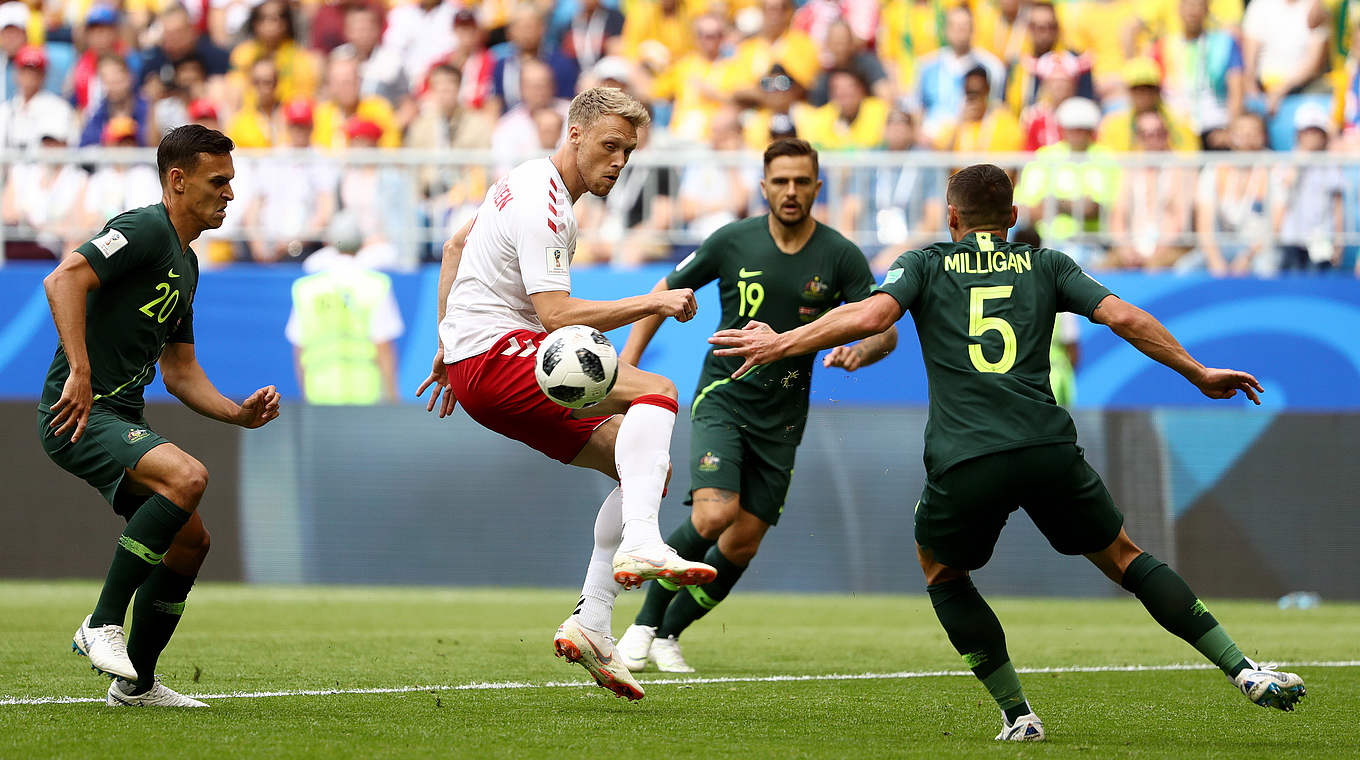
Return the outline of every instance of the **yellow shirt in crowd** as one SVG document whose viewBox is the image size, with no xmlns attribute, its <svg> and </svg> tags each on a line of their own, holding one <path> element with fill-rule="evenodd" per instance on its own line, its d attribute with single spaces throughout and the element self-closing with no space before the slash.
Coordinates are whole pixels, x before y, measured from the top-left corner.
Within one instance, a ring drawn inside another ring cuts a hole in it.
<svg viewBox="0 0 1360 760">
<path fill-rule="evenodd" d="M 317 105 L 313 113 L 314 124 L 312 136 L 312 145 L 323 148 L 338 148 L 345 147 L 348 141 L 344 133 L 344 125 L 348 118 L 335 103 L 328 101 Z M 384 98 L 377 96 L 370 96 L 361 100 L 353 115 L 373 122 L 382 128 L 382 136 L 378 142 L 378 147 L 388 148 L 401 147 L 401 131 L 398 127 L 393 109 Z"/>
</svg>

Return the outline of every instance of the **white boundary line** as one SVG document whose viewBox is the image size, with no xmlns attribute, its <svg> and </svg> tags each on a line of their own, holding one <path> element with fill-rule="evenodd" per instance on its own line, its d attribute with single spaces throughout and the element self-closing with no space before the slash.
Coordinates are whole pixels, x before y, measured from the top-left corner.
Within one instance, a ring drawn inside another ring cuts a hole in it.
<svg viewBox="0 0 1360 760">
<path fill-rule="evenodd" d="M 582 687 L 595 685 L 587 681 L 551 681 L 542 683 L 522 682 L 475 682 L 464 684 L 338 689 L 243 692 L 186 695 L 199 699 L 256 699 L 260 698 L 384 694 L 400 694 L 426 692 L 475 691 Z M 941 670 L 937 671 L 904 671 L 885 673 L 785 675 L 682 678 L 660 678 L 639 681 L 645 685 L 697 685 L 741 683 L 809 682 L 861 680 L 894 680 L 920 678 L 972 676 L 971 670 Z M 1083 666 L 1028 668 L 1016 669 L 1023 674 L 1181 671 L 1216 670 L 1215 666 L 1205 663 L 1192 664 L 1107 666 Z M 24 706 L 58 704 L 103 703 L 105 698 L 63 697 L 0 697 L 0 706 Z M 1360 666 L 1360 660 L 1344 661 L 1305 661 L 1282 663 L 1277 667 L 1342 668 Z"/>
</svg>

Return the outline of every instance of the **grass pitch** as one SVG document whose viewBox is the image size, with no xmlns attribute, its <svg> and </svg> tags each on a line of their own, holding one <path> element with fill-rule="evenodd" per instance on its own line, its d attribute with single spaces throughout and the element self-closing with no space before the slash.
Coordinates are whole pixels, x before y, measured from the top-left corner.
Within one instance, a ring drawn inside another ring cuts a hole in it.
<svg viewBox="0 0 1360 760">
<path fill-rule="evenodd" d="M 1297 712 L 1287 714 L 1252 706 L 1215 670 L 1088 672 L 1081 667 L 1200 664 L 1197 653 L 1153 624 L 1136 601 L 993 599 L 1017 667 L 1058 669 L 1022 676 L 1027 695 L 1045 722 L 1050 740 L 1041 746 L 993 743 L 1000 722 L 986 691 L 970 676 L 916 674 L 963 670 L 923 596 L 737 595 L 685 634 L 686 656 L 699 672 L 692 677 L 641 676 L 648 697 L 633 705 L 587 683 L 586 672 L 552 657 L 551 634 L 576 601 L 573 591 L 201 586 L 192 594 L 184 621 L 158 668 L 167 684 L 184 693 L 291 692 L 286 695 L 210 699 L 210 710 L 113 709 L 101 704 L 107 683 L 69 651 L 69 637 L 98 594 L 95 583 L 0 583 L 0 758 L 307 758 L 542 757 L 631 758 L 1050 757 L 1123 758 L 1360 757 L 1355 735 L 1357 667 L 1296 666 L 1310 690 Z M 1309 611 L 1281 611 L 1266 603 L 1218 602 L 1209 606 L 1250 656 L 1293 663 L 1354 660 L 1360 635 L 1360 606 L 1330 603 Z M 635 592 L 623 596 L 614 623 L 620 634 L 643 598 Z M 99 697 L 100 703 L 12 704 L 12 698 Z M 879 677 L 832 680 L 830 674 L 883 674 Z M 363 689 L 394 689 L 385 693 L 316 693 Z"/>
</svg>

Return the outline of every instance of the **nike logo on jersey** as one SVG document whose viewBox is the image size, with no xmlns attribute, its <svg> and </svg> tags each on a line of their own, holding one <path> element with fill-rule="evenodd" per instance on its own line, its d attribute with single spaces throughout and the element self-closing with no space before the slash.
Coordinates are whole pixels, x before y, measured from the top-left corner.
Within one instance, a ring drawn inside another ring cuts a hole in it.
<svg viewBox="0 0 1360 760">
<path fill-rule="evenodd" d="M 181 276 L 175 273 L 174 273 L 173 269 L 169 269 L 171 270 L 168 270 L 168 277 L 171 278 L 177 278 Z"/>
<path fill-rule="evenodd" d="M 757 276 L 762 274 L 763 270 L 748 271 L 744 267 L 739 270 L 739 278 L 744 278 Z"/>
</svg>

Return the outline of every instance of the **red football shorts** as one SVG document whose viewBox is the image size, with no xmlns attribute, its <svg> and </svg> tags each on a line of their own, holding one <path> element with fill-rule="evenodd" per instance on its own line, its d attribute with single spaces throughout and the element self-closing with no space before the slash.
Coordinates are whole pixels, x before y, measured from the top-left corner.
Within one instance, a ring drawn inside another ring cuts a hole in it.
<svg viewBox="0 0 1360 760">
<path fill-rule="evenodd" d="M 595 430 L 611 416 L 579 418 L 572 417 L 572 410 L 554 403 L 541 390 L 535 377 L 535 357 L 538 346 L 548 333 L 517 330 L 505 334 L 485 353 L 459 361 L 447 367 L 450 386 L 457 400 L 474 420 L 483 426 L 506 437 L 522 442 L 550 457 L 568 464 L 578 456 Z"/>
</svg>

